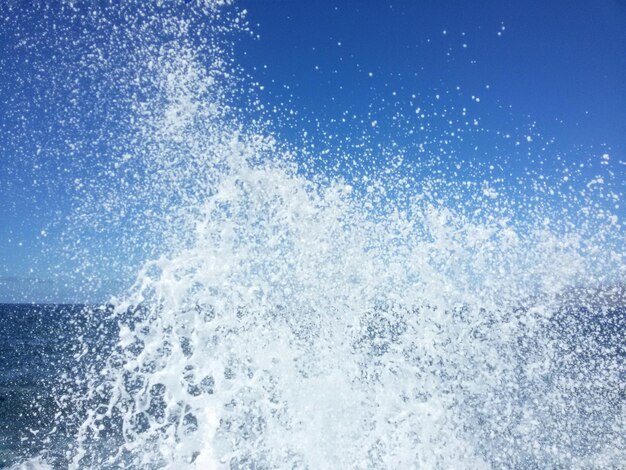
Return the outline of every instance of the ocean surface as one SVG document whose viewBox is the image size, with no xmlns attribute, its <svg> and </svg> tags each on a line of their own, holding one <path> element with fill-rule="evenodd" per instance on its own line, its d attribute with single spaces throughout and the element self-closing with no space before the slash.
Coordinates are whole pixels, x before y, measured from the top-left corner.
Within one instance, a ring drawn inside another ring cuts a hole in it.
<svg viewBox="0 0 626 470">
<path fill-rule="evenodd" d="M 64 454 L 68 449 L 67 437 L 76 432 L 67 416 L 78 411 L 77 401 L 81 386 L 80 381 L 84 376 L 84 369 L 79 364 L 78 355 L 87 346 L 104 355 L 108 354 L 113 343 L 115 328 L 110 328 L 104 334 L 86 313 L 91 310 L 82 305 L 54 305 L 0 304 L 0 468 L 6 468 L 45 453 L 49 461 L 60 468 L 68 465 Z M 63 392 L 77 394 L 71 401 L 63 397 Z"/>
<path fill-rule="evenodd" d="M 44 462 L 54 468 L 65 468 L 69 463 L 70 450 L 79 428 L 71 417 L 85 411 L 80 405 L 81 392 L 86 393 L 84 382 L 91 367 L 85 367 L 85 363 L 99 364 L 102 358 L 112 353 L 119 331 L 115 322 L 110 321 L 111 310 L 95 309 L 80 305 L 50 305 L 0 304 L 0 468 L 8 468 L 28 461 L 36 468 Z M 581 309 L 568 308 L 554 318 L 554 339 L 570 346 L 561 352 L 565 364 L 577 364 L 578 374 L 595 375 L 593 368 L 614 358 L 620 366 L 618 383 L 595 384 L 598 389 L 590 395 L 588 404 L 584 404 L 585 390 L 572 391 L 570 409 L 560 423 L 568 426 L 568 420 L 575 420 L 578 427 L 570 436 L 569 448 L 583 457 L 603 444 L 620 444 L 610 440 L 615 437 L 603 420 L 618 417 L 626 405 L 626 340 L 626 309 L 615 308 L 600 314 Z M 119 439 L 119 428 L 111 424 L 109 445 Z M 514 468 L 540 468 L 540 462 L 529 458 L 523 467 L 515 464 Z M 595 385 L 581 381 L 576 388 L 591 391 Z M 368 335 L 382 339 L 381 331 L 371 327 Z M 520 375 L 518 387 L 525 388 L 529 386 Z M 614 462 L 605 468 L 620 468 L 620 463 Z M 590 461 L 583 468 L 599 468 Z M 374 355 L 382 356 L 384 352 L 379 350 Z M 63 393 L 71 394 L 69 402 Z M 554 381 L 553 392 L 558 390 Z"/>
</svg>

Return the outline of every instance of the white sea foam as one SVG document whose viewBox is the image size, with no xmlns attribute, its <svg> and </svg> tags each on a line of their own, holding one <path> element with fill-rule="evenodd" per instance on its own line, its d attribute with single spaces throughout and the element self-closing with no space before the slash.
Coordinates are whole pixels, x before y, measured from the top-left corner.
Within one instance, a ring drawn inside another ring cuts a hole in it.
<svg viewBox="0 0 626 470">
<path fill-rule="evenodd" d="M 587 197 L 550 201 L 549 189 L 524 202 L 484 179 L 463 185 L 437 177 L 421 178 L 399 170 L 403 158 L 364 174 L 357 163 L 341 174 L 274 135 L 271 123 L 260 124 L 262 114 L 247 93 L 244 77 L 230 60 L 228 31 L 246 30 L 242 14 L 225 15 L 219 2 L 197 3 L 190 13 L 182 5 L 132 10 L 122 26 L 135 26 L 109 45 L 137 70 L 137 83 L 131 83 L 129 130 L 107 169 L 92 180 L 78 219 L 84 225 L 97 213 L 98 223 L 126 231 L 126 244 L 143 245 L 152 258 L 143 264 L 131 289 L 112 300 L 120 339 L 112 355 L 87 378 L 89 386 L 77 436 L 69 451 L 73 467 L 258 468 L 516 468 L 572 466 L 606 468 L 624 461 L 623 365 L 614 345 L 602 346 L 603 337 L 577 330 L 587 319 L 565 315 L 563 299 L 571 289 L 623 280 L 624 256 L 619 225 Z M 203 24 L 204 41 L 192 39 L 194 28 Z"/>
<path fill-rule="evenodd" d="M 137 131 L 141 141 L 119 165 L 133 163 L 148 175 L 139 189 L 141 203 L 156 204 L 168 250 L 142 267 L 132 288 L 113 302 L 120 326 L 119 345 L 105 367 L 91 380 L 92 399 L 104 403 L 91 410 L 79 430 L 73 465 L 119 465 L 212 468 L 483 468 L 506 465 L 616 465 L 623 457 L 624 414 L 616 405 L 621 369 L 615 356 L 600 353 L 589 363 L 564 353 L 571 345 L 553 321 L 565 290 L 594 280 L 599 259 L 619 261 L 605 264 L 606 274 L 619 265 L 621 252 L 611 252 L 603 232 L 592 238 L 576 224 L 528 221 L 516 225 L 500 215 L 509 202 L 486 182 L 474 187 L 484 217 L 441 202 L 437 192 L 453 190 L 443 182 L 431 188 L 396 184 L 386 167 L 355 189 L 340 176 L 317 180 L 300 174 L 298 150 L 274 139 L 269 126 L 248 127 L 232 105 L 237 85 L 219 48 L 201 58 L 182 22 L 167 46 L 141 51 L 151 73 L 146 99 L 138 104 Z M 109 450 L 99 444 L 100 431 L 117 426 L 121 429 L 121 444 Z M 578 337 L 579 347 L 600 351 L 592 338 Z"/>
</svg>

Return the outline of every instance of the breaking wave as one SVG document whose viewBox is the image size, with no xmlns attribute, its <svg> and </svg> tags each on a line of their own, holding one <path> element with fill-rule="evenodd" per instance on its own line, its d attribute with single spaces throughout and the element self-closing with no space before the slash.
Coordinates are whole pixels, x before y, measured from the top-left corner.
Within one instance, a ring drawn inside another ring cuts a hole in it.
<svg viewBox="0 0 626 470">
<path fill-rule="evenodd" d="M 115 336 L 109 351 L 100 354 L 97 341 L 79 343 L 75 359 L 80 378 L 58 386 L 67 409 L 59 419 L 69 423 L 60 458 L 44 453 L 37 463 L 67 461 L 74 468 L 447 468 L 620 467 L 626 457 L 623 287 L 624 271 L 623 228 L 607 205 L 613 198 L 608 178 L 581 191 L 576 184 L 536 173 L 518 181 L 494 181 L 474 174 L 454 179 L 430 170 L 441 158 L 425 152 L 422 166 L 411 167 L 395 154 L 371 165 L 344 159 L 340 166 L 283 138 L 263 111 L 250 80 L 232 58 L 235 36 L 249 34 L 244 12 L 221 2 L 200 1 L 100 6 L 79 3 L 48 11 L 54 21 L 73 26 L 58 31 L 56 46 L 62 48 L 73 42 L 74 65 L 62 69 L 78 77 L 79 100 L 97 88 L 105 90 L 93 110 L 111 132 L 94 137 L 78 119 L 67 129 L 82 134 L 82 154 L 102 152 L 106 161 L 75 183 L 78 199 L 69 245 L 75 259 L 87 260 L 78 272 L 93 280 L 99 263 L 122 276 L 131 271 L 135 282 L 103 307 L 84 311 Z M 109 234 L 116 249 L 104 241 L 101 253 L 87 241 L 95 233 Z"/>
</svg>

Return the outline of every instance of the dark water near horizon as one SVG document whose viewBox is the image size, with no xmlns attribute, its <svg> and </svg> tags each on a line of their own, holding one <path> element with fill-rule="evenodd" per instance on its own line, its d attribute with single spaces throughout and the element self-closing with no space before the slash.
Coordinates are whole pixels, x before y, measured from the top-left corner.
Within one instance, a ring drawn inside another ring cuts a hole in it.
<svg viewBox="0 0 626 470">
<path fill-rule="evenodd" d="M 0 468 L 6 468 L 41 454 L 56 468 L 64 468 L 67 464 L 65 453 L 70 446 L 76 429 L 76 421 L 80 413 L 79 405 L 85 372 L 107 356 L 117 338 L 115 322 L 107 321 L 108 311 L 102 310 L 94 316 L 94 310 L 81 305 L 48 305 L 0 304 Z M 571 350 L 561 352 L 565 355 L 576 354 L 577 364 L 588 363 L 593 368 L 595 352 L 588 345 L 595 344 L 602 355 L 609 353 L 619 357 L 623 366 L 626 358 L 626 309 L 617 309 L 593 314 L 585 309 L 562 311 L 554 319 L 558 337 L 567 338 L 564 344 L 571 344 Z M 607 400 L 613 400 L 616 414 L 626 405 L 626 387 L 616 393 L 607 393 Z M 578 349 L 577 344 L 586 346 Z"/>
<path fill-rule="evenodd" d="M 115 329 L 109 324 L 104 332 L 103 324 L 90 314 L 93 310 L 81 305 L 0 304 L 0 468 L 5 468 L 36 455 L 60 453 L 50 461 L 58 461 L 62 456 L 64 445 L 58 440 L 69 439 L 74 430 L 72 420 L 68 418 L 77 411 L 71 407 L 80 397 L 86 364 L 78 357 L 106 355 L 113 343 Z"/>
</svg>

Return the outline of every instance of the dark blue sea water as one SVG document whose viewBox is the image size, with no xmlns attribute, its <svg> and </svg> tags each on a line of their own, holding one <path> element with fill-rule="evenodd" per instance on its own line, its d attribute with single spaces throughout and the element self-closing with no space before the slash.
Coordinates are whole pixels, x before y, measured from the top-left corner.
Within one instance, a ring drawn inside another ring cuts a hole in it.
<svg viewBox="0 0 626 470">
<path fill-rule="evenodd" d="M 113 347 L 117 332 L 116 324 L 107 309 L 94 309 L 79 305 L 18 305 L 0 304 L 0 468 L 8 468 L 17 463 L 42 454 L 54 468 L 66 468 L 81 413 L 82 399 L 86 391 L 85 377 L 102 367 Z M 607 390 L 606 399 L 613 402 L 609 405 L 618 415 L 626 404 L 626 380 L 624 362 L 626 358 L 626 311 L 620 308 L 595 314 L 585 309 L 560 311 L 554 318 L 554 336 L 563 347 L 558 350 L 567 373 L 583 373 L 601 365 L 609 356 L 618 357 L 624 381 L 619 390 Z M 579 404 L 574 407 L 587 416 L 589 426 L 595 419 L 592 409 L 587 410 Z M 589 436 L 576 444 L 573 440 L 572 447 L 585 446 Z M 519 354 L 524 354 L 525 346 L 520 343 Z M 608 388 L 613 389 L 616 384 L 605 384 Z"/>
<path fill-rule="evenodd" d="M 65 440 L 70 441 L 75 429 L 75 418 L 86 371 L 98 362 L 98 358 L 104 358 L 111 347 L 114 329 L 111 322 L 105 326 L 106 315 L 101 311 L 97 316 L 92 309 L 79 305 L 54 305 L 0 304 L 0 468 L 8 467 L 15 463 L 43 453 L 53 462 L 63 462 L 68 442 L 59 442 Z"/>
</svg>

